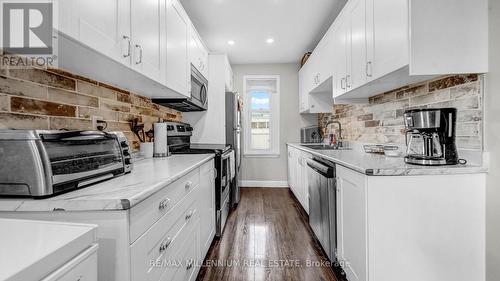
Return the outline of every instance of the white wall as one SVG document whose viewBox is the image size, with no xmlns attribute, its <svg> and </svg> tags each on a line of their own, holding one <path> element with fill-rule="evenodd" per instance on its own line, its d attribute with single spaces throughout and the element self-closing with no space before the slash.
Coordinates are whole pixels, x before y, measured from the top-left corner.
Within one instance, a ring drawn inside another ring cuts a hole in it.
<svg viewBox="0 0 500 281">
<path fill-rule="evenodd" d="M 490 154 L 490 171 L 487 178 L 486 227 L 486 275 L 488 281 L 496 281 L 500 280 L 500 129 L 500 43 L 500 1 L 496 0 L 489 0 L 489 7 L 489 69 L 490 71 L 486 77 L 485 102 L 485 145 L 486 149 Z"/>
<path fill-rule="evenodd" d="M 243 94 L 243 75 L 280 75 L 280 157 L 270 158 L 266 158 L 244 157 L 242 161 L 242 181 L 265 181 L 274 182 L 278 181 L 286 184 L 287 178 L 287 161 L 286 142 L 300 142 L 300 128 L 306 126 L 317 125 L 317 115 L 302 116 L 298 114 L 298 76 L 299 64 L 251 64 L 249 65 L 232 65 L 235 83 L 235 90 Z"/>
</svg>

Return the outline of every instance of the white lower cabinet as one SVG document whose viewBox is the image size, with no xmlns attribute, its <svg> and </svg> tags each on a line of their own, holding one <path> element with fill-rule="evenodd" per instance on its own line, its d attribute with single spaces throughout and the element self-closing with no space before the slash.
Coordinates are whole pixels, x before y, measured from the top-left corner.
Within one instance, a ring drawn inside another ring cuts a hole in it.
<svg viewBox="0 0 500 281">
<path fill-rule="evenodd" d="M 126 210 L 39 212 L 0 212 L 0 218 L 10 218 L 82 223 L 98 225 L 97 237 L 98 249 L 98 267 L 85 263 L 72 263 L 82 265 L 76 266 L 69 264 L 66 268 L 75 268 L 69 276 L 84 276 L 80 278 L 60 279 L 63 274 L 59 273 L 56 278 L 44 280 L 89 280 L 124 281 L 195 280 L 215 235 L 215 188 L 214 159 L 200 165 L 173 182 L 165 186 L 150 197 Z M 92 255 L 88 255 L 90 260 Z"/>
<path fill-rule="evenodd" d="M 312 155 L 290 146 L 288 146 L 288 176 L 289 184 L 290 188 L 297 199 L 307 213 L 309 213 L 309 196 L 308 187 L 307 164 L 307 159 L 312 158 Z"/>
<path fill-rule="evenodd" d="M 450 175 L 390 176 L 369 176 L 337 165 L 336 169 L 337 191 L 337 257 L 349 281 L 419 281 L 424 280 L 441 281 L 472 280 L 485 281 L 485 174 Z"/>
<path fill-rule="evenodd" d="M 337 239 L 338 243 L 337 258 L 345 272 L 349 281 L 367 280 L 367 237 L 366 190 L 366 180 L 364 175 L 337 165 L 336 169 L 337 185 Z"/>
<path fill-rule="evenodd" d="M 200 185 L 199 189 L 200 203 L 200 209 L 204 211 L 200 213 L 200 225 L 201 249 L 203 253 L 207 253 L 215 234 L 215 190 L 213 184 L 215 180 L 217 173 L 213 164 L 211 161 L 211 165 L 207 165 L 203 166 L 200 170 Z M 202 260 L 204 257 L 202 255 Z"/>
<path fill-rule="evenodd" d="M 78 255 L 45 278 L 41 279 L 41 281 L 73 281 L 77 280 L 86 281 L 97 281 L 97 269 L 98 265 L 97 254 L 98 245 L 95 244 L 90 247 Z"/>
<path fill-rule="evenodd" d="M 201 264 L 210 246 L 215 234 L 215 210 L 214 163 L 211 161 L 177 181 L 182 188 L 187 194 L 167 212 L 130 246 L 131 262 L 131 280 L 155 281 L 160 280 L 195 280 Z M 170 201 L 163 199 L 167 207 Z M 171 187 L 165 189 L 174 188 L 177 183 L 173 183 Z M 142 203 L 132 209 L 140 207 Z"/>
</svg>

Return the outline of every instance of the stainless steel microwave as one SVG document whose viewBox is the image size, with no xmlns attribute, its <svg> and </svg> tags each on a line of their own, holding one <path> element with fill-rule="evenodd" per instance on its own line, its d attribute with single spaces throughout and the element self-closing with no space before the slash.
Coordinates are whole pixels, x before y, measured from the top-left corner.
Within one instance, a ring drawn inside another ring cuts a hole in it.
<svg viewBox="0 0 500 281">
<path fill-rule="evenodd" d="M 208 80 L 191 64 L 191 78 L 190 97 L 180 98 L 173 98 L 153 99 L 154 103 L 166 106 L 177 110 L 182 112 L 199 111 L 206 111 L 208 107 L 208 99 L 207 95 L 208 89 Z"/>
</svg>

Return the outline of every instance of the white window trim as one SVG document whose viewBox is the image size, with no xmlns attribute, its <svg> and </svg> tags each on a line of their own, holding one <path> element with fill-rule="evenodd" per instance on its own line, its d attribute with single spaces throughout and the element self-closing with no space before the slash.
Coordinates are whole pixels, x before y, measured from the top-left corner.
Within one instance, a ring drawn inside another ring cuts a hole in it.
<svg viewBox="0 0 500 281">
<path fill-rule="evenodd" d="M 280 157 L 280 85 L 280 75 L 243 75 L 243 95 L 244 99 L 243 122 L 243 128 L 244 140 L 243 155 L 246 157 Z M 249 145 L 250 143 L 250 131 L 249 133 L 250 126 L 249 124 L 251 108 L 251 99 L 247 92 L 247 79 L 276 79 L 277 91 L 271 95 L 271 128 L 270 127 L 271 135 L 271 150 L 260 150 L 250 149 Z"/>
</svg>

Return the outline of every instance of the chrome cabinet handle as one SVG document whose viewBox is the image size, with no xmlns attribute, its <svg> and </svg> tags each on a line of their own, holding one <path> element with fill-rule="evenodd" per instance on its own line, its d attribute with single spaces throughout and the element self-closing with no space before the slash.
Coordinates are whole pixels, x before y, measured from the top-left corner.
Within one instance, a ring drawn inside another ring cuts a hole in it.
<svg viewBox="0 0 500 281">
<path fill-rule="evenodd" d="M 216 179 L 217 177 L 217 171 L 214 167 L 213 169 L 213 178 Z"/>
<path fill-rule="evenodd" d="M 163 200 L 159 203 L 159 207 L 158 207 L 160 211 L 162 211 L 167 208 L 168 204 L 169 204 L 170 200 L 171 199 L 167 198 Z"/>
<path fill-rule="evenodd" d="M 366 76 L 371 78 L 372 76 L 372 62 L 370 61 L 369 60 L 366 64 Z"/>
<path fill-rule="evenodd" d="M 192 216 L 193 215 L 193 211 L 190 211 L 186 214 L 185 219 L 185 220 L 189 220 Z"/>
<path fill-rule="evenodd" d="M 186 270 L 190 270 L 193 266 L 193 261 L 190 261 L 187 266 L 186 269 Z"/>
<path fill-rule="evenodd" d="M 351 80 L 351 77 L 352 76 L 348 75 L 346 77 L 346 86 L 347 88 L 351 88 L 352 85 L 351 85 L 349 81 Z"/>
<path fill-rule="evenodd" d="M 127 41 L 127 53 L 123 55 L 124 58 L 129 57 L 131 53 L 131 40 L 129 36 L 123 35 L 123 39 Z"/>
<path fill-rule="evenodd" d="M 187 181 L 185 185 L 186 190 L 187 189 L 190 189 L 192 185 L 192 182 L 191 181 Z"/>
<path fill-rule="evenodd" d="M 341 79 L 341 89 L 344 90 L 346 89 L 345 84 L 344 86 L 346 78 L 345 77 Z"/>
<path fill-rule="evenodd" d="M 171 243 L 172 241 L 171 237 L 168 237 L 165 241 L 160 244 L 159 252 L 161 253 L 166 250 Z"/>
<path fill-rule="evenodd" d="M 141 45 L 136 44 L 135 47 L 137 49 L 139 49 L 139 60 L 134 63 L 138 64 L 141 64 L 142 62 L 143 54 L 143 50 Z"/>
<path fill-rule="evenodd" d="M 317 75 L 317 84 L 319 84 L 321 80 L 320 77 L 321 77 L 319 72 Z"/>
</svg>

